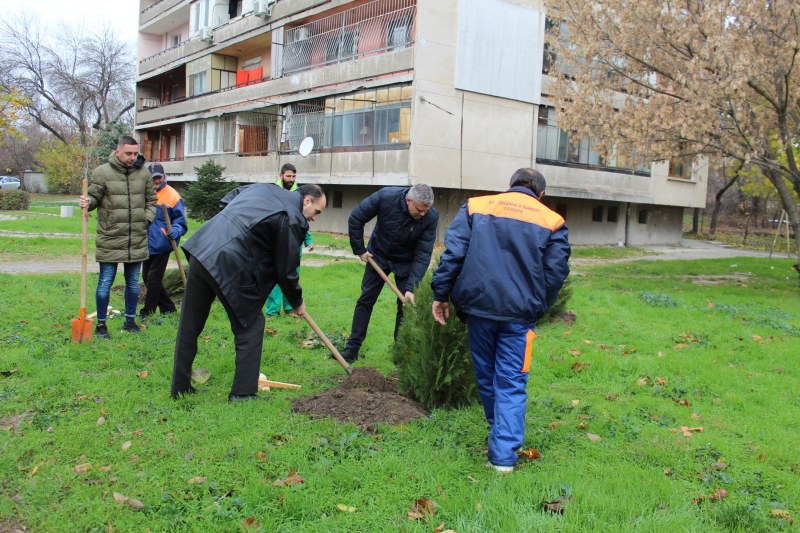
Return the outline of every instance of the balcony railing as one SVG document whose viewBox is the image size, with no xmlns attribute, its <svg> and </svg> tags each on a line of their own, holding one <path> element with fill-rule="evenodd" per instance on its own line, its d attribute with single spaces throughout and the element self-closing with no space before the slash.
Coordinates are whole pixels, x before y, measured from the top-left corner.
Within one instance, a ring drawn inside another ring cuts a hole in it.
<svg viewBox="0 0 800 533">
<path fill-rule="evenodd" d="M 416 0 L 375 0 L 366 4 L 287 30 L 283 56 L 283 74 L 289 74 L 370 55 L 408 47 L 414 44 L 414 28 L 416 9 Z"/>
</svg>

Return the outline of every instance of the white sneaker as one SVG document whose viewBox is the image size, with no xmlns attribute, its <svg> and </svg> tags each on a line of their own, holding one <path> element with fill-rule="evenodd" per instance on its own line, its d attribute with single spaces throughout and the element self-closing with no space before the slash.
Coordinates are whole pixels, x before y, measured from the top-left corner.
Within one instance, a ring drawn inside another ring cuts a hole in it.
<svg viewBox="0 0 800 533">
<path fill-rule="evenodd" d="M 495 465 L 490 462 L 486 462 L 486 467 L 490 467 L 492 468 L 497 472 L 503 474 L 509 474 L 513 472 L 514 470 L 514 466 L 509 466 Z"/>
</svg>

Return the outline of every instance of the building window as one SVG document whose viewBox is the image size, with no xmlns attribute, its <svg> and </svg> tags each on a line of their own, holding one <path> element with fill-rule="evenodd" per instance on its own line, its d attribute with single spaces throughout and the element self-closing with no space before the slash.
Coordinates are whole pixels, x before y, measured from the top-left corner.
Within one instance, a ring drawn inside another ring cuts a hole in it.
<svg viewBox="0 0 800 533">
<path fill-rule="evenodd" d="M 612 154 L 606 159 L 600 157 L 599 153 L 594 150 L 592 139 L 584 137 L 576 141 L 570 140 L 567 131 L 558 128 L 556 118 L 556 112 L 553 107 L 539 106 L 539 112 L 537 130 L 537 148 L 536 157 L 541 160 L 548 161 L 555 161 L 574 164 L 613 168 L 643 172 L 649 172 L 649 168 L 641 166 L 630 166 L 626 158 L 621 155 Z"/>
<path fill-rule="evenodd" d="M 201 154 L 206 153 L 206 141 L 207 125 L 205 121 L 195 121 L 187 124 L 187 137 L 188 141 L 187 152 L 190 154 Z"/>
<path fill-rule="evenodd" d="M 209 89 L 208 84 L 208 71 L 203 71 L 188 76 L 189 86 L 189 96 L 191 97 L 206 93 Z"/>
<path fill-rule="evenodd" d="M 313 137 L 315 149 L 324 146 L 324 99 L 315 99 L 291 104 L 285 109 L 286 119 L 284 123 L 286 147 L 288 151 L 296 151 L 304 138 Z"/>
<path fill-rule="evenodd" d="M 640 209 L 638 212 L 638 223 L 641 224 L 647 224 L 648 222 L 649 214 L 647 209 Z"/>
<path fill-rule="evenodd" d="M 603 210 L 604 212 L 603 206 L 597 206 L 593 208 L 592 213 L 592 221 L 595 222 L 602 222 L 603 220 Z"/>
<path fill-rule="evenodd" d="M 252 112 L 239 114 L 237 118 L 239 154 L 257 155 L 277 150 L 278 144 L 278 123 L 279 115 L 270 113 L 258 112 Z"/>
<path fill-rule="evenodd" d="M 607 213 L 607 221 L 610 223 L 616 223 L 618 220 L 618 207 L 614 206 L 608 208 Z"/>
<path fill-rule="evenodd" d="M 387 51 L 406 48 L 411 44 L 411 21 L 409 16 L 405 16 L 401 18 L 389 21 L 387 28 Z"/>
<path fill-rule="evenodd" d="M 235 140 L 236 122 L 235 115 L 229 114 L 213 121 L 212 133 L 213 145 L 212 151 L 217 152 L 233 152 L 235 149 Z"/>
<path fill-rule="evenodd" d="M 325 115 L 326 146 L 335 147 L 385 145 L 410 142 L 411 104 L 411 85 L 401 85 L 326 98 Z"/>
<path fill-rule="evenodd" d="M 342 208 L 343 204 L 343 195 L 342 191 L 333 191 L 332 204 L 332 208 Z"/>
<path fill-rule="evenodd" d="M 691 157 L 685 156 L 686 157 L 681 157 L 670 159 L 669 164 L 669 169 L 668 173 L 669 177 L 687 179 L 691 179 Z"/>
<path fill-rule="evenodd" d="M 191 30 L 193 34 L 199 33 L 200 29 L 209 26 L 209 18 L 210 4 L 209 0 L 199 0 L 191 5 L 190 17 L 191 25 Z"/>
<path fill-rule="evenodd" d="M 334 63 L 351 59 L 358 54 L 358 31 L 357 30 L 342 32 L 328 38 L 325 45 L 326 55 L 326 63 Z"/>
</svg>

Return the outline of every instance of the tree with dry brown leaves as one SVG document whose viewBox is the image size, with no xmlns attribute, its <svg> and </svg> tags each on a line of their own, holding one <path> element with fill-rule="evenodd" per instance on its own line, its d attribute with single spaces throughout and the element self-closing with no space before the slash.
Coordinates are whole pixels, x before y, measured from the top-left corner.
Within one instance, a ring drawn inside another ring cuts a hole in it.
<svg viewBox="0 0 800 533">
<path fill-rule="evenodd" d="M 592 0 L 547 0 L 548 15 L 555 23 L 545 38 L 556 62 L 542 91 L 552 97 L 560 112 L 559 127 L 596 140 L 600 153 L 632 152 L 647 160 L 666 160 L 677 157 L 702 155 L 716 161 L 727 160 L 757 167 L 776 189 L 800 245 L 800 175 L 797 146 L 800 135 L 800 7 L 795 0 L 774 0 L 767 2 L 716 0 Z"/>
</svg>

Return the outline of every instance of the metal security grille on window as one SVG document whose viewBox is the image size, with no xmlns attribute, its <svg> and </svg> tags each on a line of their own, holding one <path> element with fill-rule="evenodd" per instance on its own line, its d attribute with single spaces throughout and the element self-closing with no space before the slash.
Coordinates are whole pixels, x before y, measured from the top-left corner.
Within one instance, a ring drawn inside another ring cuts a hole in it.
<svg viewBox="0 0 800 533">
<path fill-rule="evenodd" d="M 286 108 L 287 115 L 285 123 L 287 147 L 289 151 L 296 151 L 304 138 L 309 137 L 313 138 L 315 147 L 324 146 L 324 118 L 323 114 L 324 108 L 324 102 L 321 98 L 304 102 L 294 103 Z"/>
<path fill-rule="evenodd" d="M 404 48 L 412 45 L 416 10 L 416 0 L 375 0 L 363 5 L 287 30 L 283 55 L 283 74 L 290 73 L 350 60 L 370 54 Z"/>
</svg>

